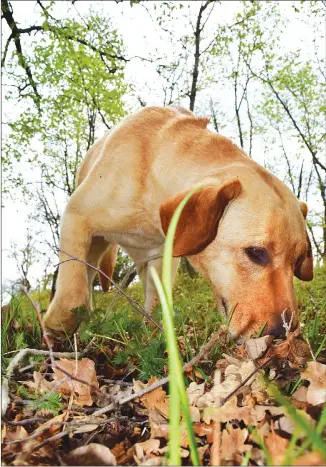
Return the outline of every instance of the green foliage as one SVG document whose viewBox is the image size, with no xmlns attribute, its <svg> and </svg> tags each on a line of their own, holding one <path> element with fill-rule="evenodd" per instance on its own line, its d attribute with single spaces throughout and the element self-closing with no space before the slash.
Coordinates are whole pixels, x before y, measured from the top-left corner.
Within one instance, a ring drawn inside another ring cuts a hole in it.
<svg viewBox="0 0 326 467">
<path fill-rule="evenodd" d="M 41 343 L 41 331 L 40 326 L 36 317 L 35 312 L 28 300 L 27 297 L 20 294 L 15 295 L 17 296 L 13 296 L 10 302 L 2 313 L 1 332 L 2 371 L 4 371 L 12 357 L 12 352 L 29 347 L 38 348 Z"/>
<path fill-rule="evenodd" d="M 121 281 L 129 269 L 133 264 L 132 262 L 126 254 L 120 248 L 118 252 L 118 254 L 114 272 L 113 279 L 114 281 L 119 282 Z"/>
<path fill-rule="evenodd" d="M 17 395 L 26 399 L 27 399 L 36 411 L 45 410 L 51 410 L 54 414 L 58 414 L 59 411 L 63 409 L 62 398 L 60 393 L 51 392 L 47 393 L 42 392 L 42 391 L 38 394 L 33 394 L 28 391 L 24 386 L 19 386 L 17 390 Z"/>
<path fill-rule="evenodd" d="M 324 265 L 323 267 L 315 268 L 313 281 L 309 282 L 303 282 L 296 279 L 295 282 L 295 289 L 299 310 L 300 321 L 302 324 L 302 330 L 303 334 L 309 341 L 314 351 L 316 351 L 321 344 L 326 331 L 326 268 Z"/>
<path fill-rule="evenodd" d="M 46 230 L 40 239 L 45 243 L 47 251 L 58 247 L 59 225 L 63 205 L 75 189 L 77 170 L 87 151 L 98 136 L 121 120 L 125 113 L 123 98 L 129 88 L 124 79 L 124 69 L 125 65 L 123 44 L 117 30 L 113 28 L 108 19 L 96 13 L 91 13 L 80 21 L 68 18 L 54 20 L 51 15 L 51 3 L 42 14 L 42 30 L 30 39 L 28 50 L 28 62 L 40 96 L 40 111 L 35 105 L 34 99 L 30 99 L 31 95 L 26 90 L 26 76 L 20 74 L 16 56 L 8 57 L 4 74 L 8 77 L 14 76 L 16 81 L 15 86 L 9 88 L 6 97 L 9 103 L 21 102 L 19 118 L 13 118 L 9 115 L 7 119 L 9 131 L 4 142 L 3 168 L 5 176 L 4 192 L 16 199 L 33 200 L 37 210 L 32 221 L 45 225 Z"/>
<path fill-rule="evenodd" d="M 114 345 L 115 351 L 114 364 L 124 365 L 129 362 L 138 369 L 139 378 L 146 380 L 151 375 L 161 377 L 164 373 L 164 367 L 167 362 L 163 336 L 143 323 L 142 317 L 135 312 L 123 297 L 119 297 L 110 313 L 106 317 L 106 312 L 113 298 L 113 292 L 105 294 L 95 290 L 94 299 L 95 311 L 91 314 L 86 313 L 79 330 L 79 340 L 84 347 L 94 335 L 100 349 L 105 344 Z M 211 334 L 215 332 L 223 321 L 223 317 L 216 311 L 216 302 L 208 282 L 199 276 L 193 279 L 179 271 L 176 278 L 174 289 L 175 328 L 181 342 L 184 360 L 189 361 L 210 338 Z M 318 351 L 326 331 L 326 289 L 326 268 L 315 268 L 315 279 L 311 282 L 295 281 L 295 289 L 298 303 L 302 334 L 308 339 L 314 353 Z M 18 295 L 12 298 L 10 306 L 12 311 L 2 315 L 2 340 L 3 370 L 7 365 L 13 354 L 4 355 L 8 352 L 25 347 L 39 348 L 41 341 L 40 327 L 27 297 L 23 295 Z M 202 366 L 205 372 L 209 373 L 223 353 L 231 350 L 221 343 L 215 347 L 211 355 L 212 361 Z M 135 300 L 143 304 L 144 297 L 141 284 L 137 282 L 129 287 L 127 293 Z M 46 310 L 49 302 L 49 291 L 34 291 L 31 296 L 39 303 L 42 310 Z M 159 306 L 153 316 L 157 321 L 161 321 L 161 310 Z M 67 349 L 73 350 L 73 343 L 67 342 Z"/>
<path fill-rule="evenodd" d="M 104 122 L 107 127 L 114 125 L 125 114 L 121 98 L 127 89 L 124 79 L 124 63 L 118 58 L 122 53 L 122 44 L 117 32 L 106 19 L 92 14 L 85 18 L 86 24 L 69 19 L 62 20 L 60 27 L 53 27 L 48 16 L 42 25 L 46 30 L 31 45 L 30 67 L 34 70 L 34 79 L 37 83 L 42 96 L 41 104 L 42 110 L 41 116 L 33 106 L 28 106 L 21 114 L 19 119 L 9 123 L 11 130 L 10 137 L 8 141 L 6 161 L 15 147 L 14 157 L 19 162 L 23 157 L 33 164 L 46 170 L 45 181 L 54 176 L 57 180 L 61 177 L 66 185 L 66 191 L 70 194 L 74 188 L 76 169 L 89 146 L 94 140 L 96 119 Z M 29 154 L 29 145 L 35 137 L 44 148 L 38 153 Z M 9 100 L 17 98 L 16 91 L 11 91 L 6 95 Z M 68 171 L 69 179 L 65 178 Z"/>
</svg>

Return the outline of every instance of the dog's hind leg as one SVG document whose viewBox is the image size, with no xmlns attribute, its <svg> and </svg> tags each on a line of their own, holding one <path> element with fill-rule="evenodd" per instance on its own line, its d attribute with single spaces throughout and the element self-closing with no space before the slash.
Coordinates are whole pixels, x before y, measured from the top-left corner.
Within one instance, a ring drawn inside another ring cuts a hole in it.
<svg viewBox="0 0 326 467">
<path fill-rule="evenodd" d="M 143 286 L 145 294 L 145 309 L 149 314 L 159 303 L 159 298 L 151 273 L 151 267 L 155 268 L 160 278 L 162 274 L 162 266 L 163 260 L 161 256 L 163 253 L 163 247 L 160 248 L 148 250 L 125 249 L 129 257 L 130 256 L 136 265 L 137 271 Z M 180 258 L 173 258 L 172 265 L 172 282 L 173 282 L 180 262 Z"/>
<path fill-rule="evenodd" d="M 111 243 L 102 256 L 100 260 L 100 264 L 99 266 L 100 270 L 104 272 L 108 277 L 112 278 L 117 258 L 118 251 L 119 249 L 119 245 L 115 243 Z M 106 292 L 110 289 L 110 281 L 103 275 L 99 272 L 99 278 L 101 285 L 103 291 Z"/>
</svg>

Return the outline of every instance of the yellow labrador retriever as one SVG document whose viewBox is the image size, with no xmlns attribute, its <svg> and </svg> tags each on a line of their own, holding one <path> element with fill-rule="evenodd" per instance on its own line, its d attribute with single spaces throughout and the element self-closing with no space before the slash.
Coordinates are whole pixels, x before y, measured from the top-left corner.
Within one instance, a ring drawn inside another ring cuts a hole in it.
<svg viewBox="0 0 326 467">
<path fill-rule="evenodd" d="M 136 264 L 140 262 L 139 272 L 146 292 L 145 309 L 150 312 L 159 301 L 149 270 L 152 265 L 160 272 L 162 259 L 154 259 L 144 263 L 145 259 L 162 253 L 164 240 L 173 213 L 184 196 L 197 184 L 204 187 L 189 200 L 180 218 L 174 244 L 174 274 L 177 269 L 180 256 L 187 256 L 190 262 L 212 285 L 219 308 L 223 311 L 236 305 L 230 323 L 231 330 L 235 336 L 247 337 L 258 330 L 266 322 L 265 332 L 280 336 L 284 334 L 284 316 L 294 316 L 293 326 L 297 326 L 297 308 L 293 284 L 293 275 L 303 280 L 311 280 L 313 276 L 313 258 L 305 224 L 307 209 L 282 182 L 250 158 L 228 139 L 207 129 L 208 119 L 198 118 L 185 109 L 150 107 L 141 110 L 127 117 L 108 134 L 94 144 L 88 152 L 79 170 L 77 183 L 78 187 L 69 200 L 62 220 L 60 248 L 112 275 L 119 243 Z M 72 333 L 77 327 L 77 316 L 72 310 L 81 306 L 92 307 L 92 285 L 96 271 L 77 261 L 67 261 L 60 265 L 55 296 L 45 316 L 44 324 L 55 336 L 63 332 Z M 60 253 L 60 262 L 69 259 L 67 255 Z M 109 285 L 103 279 L 103 288 Z"/>
</svg>

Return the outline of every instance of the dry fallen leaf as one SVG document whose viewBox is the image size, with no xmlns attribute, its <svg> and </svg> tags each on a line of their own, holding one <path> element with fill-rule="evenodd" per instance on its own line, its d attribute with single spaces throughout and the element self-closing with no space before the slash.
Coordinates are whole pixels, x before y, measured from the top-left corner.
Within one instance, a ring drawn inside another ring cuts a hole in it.
<svg viewBox="0 0 326 467">
<path fill-rule="evenodd" d="M 102 421 L 102 420 L 106 419 L 105 415 L 101 416 L 93 417 L 95 416 L 87 416 L 83 415 L 79 416 L 75 415 L 73 420 L 77 423 L 83 423 L 83 425 L 80 425 L 75 431 L 74 429 L 74 434 L 79 434 L 91 432 L 98 428 L 99 426 L 98 422 Z"/>
<path fill-rule="evenodd" d="M 68 417 L 68 413 L 64 412 L 40 425 L 33 433 L 36 437 L 25 442 L 23 446 L 23 450 L 21 450 L 12 465 L 29 465 L 29 459 L 38 444 L 60 432 L 62 429 L 62 425 L 55 423 L 58 422 L 62 422 L 66 421 Z M 40 457 L 53 456 L 53 450 L 60 444 L 61 440 L 59 439 L 41 448 L 37 451 Z"/>
<path fill-rule="evenodd" d="M 283 438 L 275 433 L 272 427 L 272 432 L 265 436 L 264 439 L 266 447 L 269 452 L 273 462 L 273 465 L 283 465 L 284 455 L 289 444 L 289 442 L 287 439 Z"/>
<path fill-rule="evenodd" d="M 72 379 L 65 379 L 66 375 L 57 368 L 53 369 L 54 373 L 53 386 L 57 392 L 60 392 L 67 395 L 74 394 L 75 396 L 75 404 L 79 406 L 90 406 L 93 404 L 93 400 L 91 396 L 92 390 L 89 385 L 98 387 L 99 385 L 96 375 L 95 367 L 95 363 L 91 360 L 87 358 L 84 358 L 76 362 L 76 360 L 60 359 L 57 365 L 70 374 L 85 381 L 90 384 L 88 385 Z M 77 362 L 77 372 L 76 369 L 76 364 Z M 65 380 L 60 383 L 64 378 Z"/>
<path fill-rule="evenodd" d="M 258 359 L 259 364 L 264 364 L 273 357 L 276 357 L 277 360 L 283 359 L 288 361 L 290 367 L 295 368 L 302 368 L 311 357 L 309 345 L 307 343 L 300 334 L 300 330 L 298 327 L 294 332 L 290 332 L 286 340 L 281 342 L 277 341 L 270 346 L 267 350 L 263 357 Z"/>
<path fill-rule="evenodd" d="M 154 410 L 149 410 L 148 412 L 148 416 L 150 427 L 151 437 L 154 438 L 163 438 L 167 439 L 168 438 L 169 428 L 168 422 L 166 418 L 161 415 L 158 411 Z"/>
<path fill-rule="evenodd" d="M 314 405 L 318 405 L 326 402 L 326 365 L 314 361 L 310 361 L 307 365 L 307 369 L 303 372 L 301 374 L 302 379 L 307 380 L 310 382 L 307 392 L 307 403 Z"/>
<path fill-rule="evenodd" d="M 3 442 L 5 443 L 15 441 L 22 440 L 28 436 L 28 433 L 23 426 L 7 427 L 5 425 L 3 426 L 7 428 L 3 434 Z M 23 445 L 19 443 L 11 445 L 5 445 L 3 448 L 2 452 L 4 455 L 13 452 L 17 452 L 21 451 Z"/>
<path fill-rule="evenodd" d="M 267 385 L 263 372 L 257 372 L 254 380 L 251 385 L 251 395 L 257 403 L 261 403 L 265 402 L 266 404 L 266 399 L 268 399 L 267 386 Z"/>
<path fill-rule="evenodd" d="M 206 436 L 208 444 L 213 442 L 213 438 L 214 424 L 206 425 L 208 424 L 202 423 L 194 423 L 193 428 L 194 428 L 194 432 L 200 437 Z"/>
<path fill-rule="evenodd" d="M 196 404 L 197 399 L 204 394 L 205 390 L 205 383 L 199 384 L 195 383 L 197 382 L 191 382 L 186 391 L 188 396 L 189 403 L 191 406 Z"/>
<path fill-rule="evenodd" d="M 230 400 L 225 403 L 221 408 L 213 407 L 208 407 L 204 409 L 202 417 L 203 421 L 208 425 L 209 425 L 211 421 L 219 421 L 222 423 L 230 422 L 232 420 L 236 420 L 240 421 L 243 420 L 246 425 L 255 425 L 257 422 L 257 418 L 254 409 L 247 406 L 245 407 L 237 407 L 237 399 L 234 395 Z"/>
<path fill-rule="evenodd" d="M 134 445 L 135 451 L 134 458 L 138 465 L 143 465 L 144 461 L 148 460 L 148 456 L 154 452 L 157 453 L 159 449 L 160 445 L 160 440 L 151 438 L 151 439 L 141 443 L 137 443 Z"/>
<path fill-rule="evenodd" d="M 95 443 L 91 443 L 86 446 L 82 446 L 73 450 L 66 456 L 65 461 L 67 465 L 76 466 L 76 465 L 83 466 L 113 466 L 117 465 L 115 456 L 114 456 L 109 448 L 103 445 Z"/>
<path fill-rule="evenodd" d="M 197 407 L 191 406 L 190 407 L 191 418 L 194 423 L 196 422 L 200 422 L 200 420 L 201 416 L 200 411 Z"/>
<path fill-rule="evenodd" d="M 303 386 L 301 386 L 293 393 L 292 398 L 298 401 L 305 402 L 307 402 L 307 394 L 308 388 Z"/>
<path fill-rule="evenodd" d="M 159 412 L 163 416 L 167 419 L 168 418 L 169 404 L 168 398 L 166 392 L 160 387 L 152 391 L 139 398 L 142 404 L 149 410 L 155 410 Z M 155 377 L 151 377 L 147 384 L 142 383 L 134 380 L 134 385 L 133 387 L 135 392 L 150 386 L 159 380 Z"/>
<path fill-rule="evenodd" d="M 43 392 L 48 392 L 48 391 L 53 389 L 53 384 L 49 381 L 46 380 L 41 372 L 35 371 L 34 370 L 33 375 L 34 381 L 24 381 L 21 383 L 32 389 L 38 393 L 42 391 Z"/>
<path fill-rule="evenodd" d="M 189 455 L 189 450 L 181 448 L 180 449 L 180 454 L 181 458 L 187 458 Z M 157 450 L 159 451 L 156 451 L 160 454 L 164 454 L 168 453 L 169 447 L 167 446 L 164 447 Z"/>
<path fill-rule="evenodd" d="M 298 438 L 302 437 L 306 434 L 304 429 L 300 430 L 300 428 L 296 426 L 292 419 L 285 414 L 284 416 L 279 419 L 275 422 L 275 426 L 276 428 L 288 433 L 291 434 L 293 433 L 295 428 L 296 428 L 296 434 Z M 314 426 L 316 422 L 314 421 L 310 415 L 303 410 L 297 410 L 298 415 L 302 417 L 304 419 L 306 419 L 306 421 L 310 426 Z"/>
<path fill-rule="evenodd" d="M 275 336 L 267 336 L 269 335 L 254 339 L 250 339 L 245 342 L 245 349 L 249 358 L 252 360 L 255 360 L 263 356 L 267 349 L 271 343 L 274 337 Z"/>
<path fill-rule="evenodd" d="M 200 463 L 200 465 L 204 465 L 204 457 L 207 452 L 208 452 L 209 448 L 209 444 L 206 444 L 206 445 L 198 447 L 197 449 L 199 457 Z"/>
<path fill-rule="evenodd" d="M 113 402 L 117 404 L 123 399 L 131 395 L 133 390 L 132 386 L 123 387 L 118 384 L 112 384 L 108 385 L 101 385 L 101 392 L 94 394 L 93 398 L 96 405 L 101 408 L 106 406 Z"/>
<path fill-rule="evenodd" d="M 282 407 L 267 405 L 256 405 L 254 410 L 257 422 L 258 421 L 259 422 L 263 420 L 265 416 L 267 411 L 273 416 L 285 415 L 284 414 L 284 410 Z"/>
<path fill-rule="evenodd" d="M 239 381 L 237 375 L 233 374 L 229 374 L 223 382 L 219 384 L 214 385 L 210 393 L 213 398 L 216 402 L 220 398 L 225 398 L 239 386 Z M 205 395 L 207 399 L 206 393 L 203 397 L 204 399 Z M 206 404 L 211 406 L 211 403 Z M 203 399 L 199 399 L 200 402 Z"/>
<path fill-rule="evenodd" d="M 230 460 L 234 460 L 236 452 L 243 453 L 252 448 L 249 444 L 244 444 L 248 436 L 248 429 L 233 428 L 233 426 L 228 423 L 227 428 L 223 430 L 221 440 L 221 458 L 226 461 Z"/>
<path fill-rule="evenodd" d="M 323 458 L 319 452 L 314 451 L 314 452 L 307 453 L 301 456 L 297 459 L 294 461 L 292 465 L 299 466 L 320 466 L 325 465 L 325 458 Z"/>
<path fill-rule="evenodd" d="M 134 446 L 130 447 L 129 448 L 130 443 L 126 440 L 123 441 L 118 443 L 114 445 L 111 449 L 112 454 L 114 455 L 116 459 L 117 465 L 132 465 L 134 462 Z"/>
</svg>

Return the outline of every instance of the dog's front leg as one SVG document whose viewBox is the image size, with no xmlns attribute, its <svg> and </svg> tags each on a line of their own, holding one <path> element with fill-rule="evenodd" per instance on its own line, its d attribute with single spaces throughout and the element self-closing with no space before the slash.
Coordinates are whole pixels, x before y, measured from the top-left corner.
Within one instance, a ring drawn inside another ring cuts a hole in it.
<svg viewBox="0 0 326 467">
<path fill-rule="evenodd" d="M 60 240 L 60 252 L 59 257 L 60 263 L 55 295 L 44 318 L 44 326 L 56 335 L 65 334 L 72 334 L 78 326 L 80 319 L 77 308 L 84 307 L 90 310 L 91 303 L 90 290 L 88 280 L 87 266 L 83 263 L 76 260 L 72 260 L 65 252 L 83 261 L 87 261 L 87 257 L 89 252 L 92 238 L 91 232 L 86 218 L 69 209 L 69 204 L 62 220 Z"/>
</svg>

